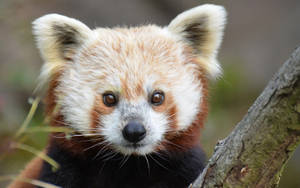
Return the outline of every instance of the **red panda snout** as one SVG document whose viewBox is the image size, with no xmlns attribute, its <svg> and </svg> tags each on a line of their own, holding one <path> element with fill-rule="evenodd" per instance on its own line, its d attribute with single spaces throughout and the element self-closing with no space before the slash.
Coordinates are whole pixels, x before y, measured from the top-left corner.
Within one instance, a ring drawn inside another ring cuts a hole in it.
<svg viewBox="0 0 300 188">
<path fill-rule="evenodd" d="M 119 103 L 114 109 L 112 113 L 104 115 L 99 116 L 98 132 L 103 135 L 106 141 L 110 144 L 112 148 L 118 152 L 122 153 L 126 155 L 135 154 L 142 155 L 154 152 L 159 144 L 161 143 L 168 128 L 168 120 L 164 113 L 156 112 L 149 103 L 147 99 L 141 99 L 137 101 L 133 102 L 126 101 L 126 99 L 120 99 Z"/>
<path fill-rule="evenodd" d="M 131 121 L 123 128 L 122 133 L 123 137 L 128 141 L 134 144 L 138 143 L 140 141 L 144 138 L 145 138 L 146 134 L 146 130 L 142 124 L 137 121 Z"/>
</svg>

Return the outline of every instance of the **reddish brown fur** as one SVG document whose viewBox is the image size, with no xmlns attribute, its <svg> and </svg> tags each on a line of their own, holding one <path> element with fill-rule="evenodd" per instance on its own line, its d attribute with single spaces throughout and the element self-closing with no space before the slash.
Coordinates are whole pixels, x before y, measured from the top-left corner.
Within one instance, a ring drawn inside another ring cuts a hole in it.
<svg viewBox="0 0 300 188">
<path fill-rule="evenodd" d="M 64 127 L 69 127 L 67 123 L 65 121 L 63 116 L 58 111 L 54 113 L 57 103 L 56 104 L 57 96 L 56 89 L 59 84 L 59 80 L 61 73 L 62 72 L 56 72 L 50 81 L 46 97 L 45 98 L 45 104 L 46 108 L 45 111 L 47 116 L 51 118 L 50 121 L 51 126 Z M 84 149 L 95 143 L 93 142 L 84 142 L 82 141 L 87 139 L 83 137 L 73 137 L 67 140 L 66 133 L 52 133 L 51 132 L 50 137 L 49 146 L 53 142 L 57 142 L 63 147 L 67 149 L 77 155 L 83 155 L 83 153 Z M 101 106 L 102 111 L 100 112 L 105 113 L 105 112 Z M 99 150 L 99 147 L 95 147 L 95 149 L 98 148 Z M 80 134 L 78 133 L 72 133 L 75 134 Z M 99 102 L 100 104 L 103 102 Z"/>
<path fill-rule="evenodd" d="M 177 107 L 174 105 L 172 106 L 168 109 L 168 119 L 170 123 L 169 125 L 172 130 L 176 130 L 178 126 L 177 125 L 177 120 L 176 115 L 178 112 Z"/>
<path fill-rule="evenodd" d="M 137 96 L 146 95 L 144 93 L 143 86 L 143 82 L 141 81 L 139 82 L 138 82 L 136 87 L 135 88 L 134 92 L 135 92 Z"/>
<path fill-rule="evenodd" d="M 204 124 L 205 118 L 207 117 L 208 111 L 208 88 L 207 79 L 205 73 L 202 69 L 199 68 L 198 73 L 198 80 L 201 84 L 202 88 L 202 100 L 200 106 L 200 110 L 195 121 L 192 124 L 187 130 L 178 132 L 178 134 L 176 131 L 168 133 L 165 137 L 167 141 L 163 142 L 159 145 L 157 149 L 160 150 L 166 150 L 170 151 L 183 150 L 188 149 L 200 143 L 199 139 L 200 135 L 200 131 Z M 194 62 L 198 60 L 196 60 L 191 61 Z M 171 126 L 175 126 L 173 125 L 171 124 Z"/>
<path fill-rule="evenodd" d="M 110 114 L 112 112 L 114 108 L 112 107 L 107 107 L 103 102 L 102 96 L 97 96 L 95 100 L 95 103 L 93 108 L 91 112 L 91 117 L 92 121 L 91 126 L 92 130 L 93 130 L 99 126 L 99 117 L 102 115 Z"/>
<path fill-rule="evenodd" d="M 40 171 L 42 167 L 43 161 L 41 158 L 37 157 L 32 160 L 31 161 L 25 168 L 21 173 L 19 176 L 21 178 L 38 179 Z M 34 188 L 35 186 L 33 184 L 27 183 L 23 181 L 19 180 L 15 181 L 7 187 L 10 188 Z"/>
<path fill-rule="evenodd" d="M 68 137 L 67 133 L 52 133 L 50 136 L 49 145 L 50 145 L 55 142 L 57 144 L 68 150 L 74 154 L 83 157 L 87 157 L 96 153 L 97 153 L 102 146 L 103 145 L 100 145 L 89 150 L 85 152 L 85 149 L 99 142 L 103 141 L 101 137 L 91 136 L 88 138 L 81 136 L 77 136 L 73 137 L 72 135 L 80 135 L 80 133 L 76 132 L 72 132 L 74 133 L 70 133 L 70 137 Z M 51 124 L 53 126 L 69 126 L 64 123 L 64 118 L 62 115 L 58 114 L 52 119 Z M 96 138 L 97 138 L 97 141 L 91 141 Z"/>
<path fill-rule="evenodd" d="M 120 78 L 122 90 L 121 95 L 126 99 L 130 101 L 131 100 L 135 100 L 139 98 L 137 97 L 144 96 L 145 96 L 145 94 L 143 88 L 143 80 L 138 80 L 134 83 L 130 83 L 135 85 L 129 85 L 128 81 L 128 77 L 129 76 L 125 75 L 125 78 Z"/>
<path fill-rule="evenodd" d="M 166 93 L 165 96 L 165 101 L 160 105 L 156 106 L 152 106 L 153 109 L 158 112 L 168 112 L 170 116 L 174 116 L 172 115 L 176 112 L 174 111 L 176 108 L 175 103 L 174 104 L 173 95 L 172 97 L 171 93 Z M 173 109 L 174 112 L 172 113 L 172 108 L 175 108 L 175 109 Z"/>
<path fill-rule="evenodd" d="M 45 99 L 44 101 L 46 106 L 45 110 L 46 116 L 51 117 L 53 112 L 54 112 L 56 105 L 56 89 L 59 84 L 59 79 L 62 73 L 60 71 L 56 71 L 58 72 L 54 73 L 50 80 L 48 88 Z"/>
</svg>

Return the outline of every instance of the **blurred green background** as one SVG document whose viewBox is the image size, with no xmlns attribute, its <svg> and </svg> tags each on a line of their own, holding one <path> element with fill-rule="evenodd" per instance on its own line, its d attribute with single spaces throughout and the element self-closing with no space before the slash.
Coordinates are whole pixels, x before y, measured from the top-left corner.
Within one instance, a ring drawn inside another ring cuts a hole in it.
<svg viewBox="0 0 300 188">
<path fill-rule="evenodd" d="M 31 22 L 38 17 L 48 13 L 58 13 L 79 19 L 92 28 L 128 25 L 138 25 L 148 23 L 155 23 L 159 25 L 166 25 L 179 13 L 185 10 L 204 3 L 212 3 L 224 5 L 228 12 L 228 22 L 222 47 L 220 51 L 219 58 L 224 69 L 224 74 L 222 78 L 211 84 L 210 107 L 210 113 L 202 137 L 202 144 L 209 157 L 217 141 L 226 137 L 246 113 L 248 108 L 261 92 L 272 76 L 290 55 L 294 48 L 300 45 L 300 0 L 294 0 L 285 1 L 279 0 L 225 1 L 177 0 L 87 0 L 83 1 L 67 0 L 0 0 L 0 176 L 13 174 L 17 174 L 34 155 L 27 152 L 18 150 L 10 150 L 7 146 L 26 116 L 31 106 L 28 101 L 35 87 L 42 61 L 35 46 L 31 31 Z M 280 185 L 281 188 L 287 188 L 300 187 L 300 149 L 298 148 L 283 173 Z M 47 138 L 47 133 L 32 133 L 23 138 L 25 143 L 41 150 L 45 145 Z M 39 106 L 38 110 L 30 126 L 43 125 L 43 106 Z M 0 187 L 5 187 L 9 181 L 0 182 Z"/>
</svg>

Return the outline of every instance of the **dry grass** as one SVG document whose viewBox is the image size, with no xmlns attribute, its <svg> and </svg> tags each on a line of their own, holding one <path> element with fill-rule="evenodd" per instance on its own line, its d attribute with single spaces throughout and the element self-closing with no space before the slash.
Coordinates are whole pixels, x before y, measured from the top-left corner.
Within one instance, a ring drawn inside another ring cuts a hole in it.
<svg viewBox="0 0 300 188">
<path fill-rule="evenodd" d="M 51 127 L 47 125 L 40 126 L 36 127 L 30 127 L 30 124 L 35 114 L 37 109 L 40 102 L 40 98 L 38 97 L 31 102 L 31 107 L 24 121 L 21 126 L 13 137 L 3 144 L 2 149 L 0 149 L 4 151 L 0 156 L 1 161 L 6 155 L 8 153 L 17 149 L 25 151 L 30 153 L 36 156 L 41 158 L 52 166 L 54 171 L 58 169 L 60 165 L 57 162 L 42 151 L 24 143 L 26 137 L 29 133 L 44 132 L 60 132 L 69 133 L 73 130 L 63 127 Z M 21 177 L 17 175 L 5 175 L 0 177 L 0 181 L 11 181 L 16 180 L 26 182 L 38 186 L 46 188 L 59 188 L 57 186 L 44 182 L 34 179 L 27 178 Z"/>
</svg>

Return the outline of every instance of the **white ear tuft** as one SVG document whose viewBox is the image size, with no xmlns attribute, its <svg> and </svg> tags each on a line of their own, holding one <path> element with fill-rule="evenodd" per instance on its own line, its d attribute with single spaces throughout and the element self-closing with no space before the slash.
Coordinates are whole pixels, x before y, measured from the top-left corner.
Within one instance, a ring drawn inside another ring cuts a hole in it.
<svg viewBox="0 0 300 188">
<path fill-rule="evenodd" d="M 186 11 L 180 14 L 174 19 L 171 22 L 168 27 L 168 30 L 172 33 L 176 35 L 182 40 L 186 42 L 191 46 L 192 46 L 199 58 L 200 65 L 207 71 L 209 75 L 213 77 L 217 77 L 221 73 L 221 69 L 218 62 L 217 57 L 217 53 L 221 43 L 223 35 L 224 27 L 226 23 L 226 13 L 225 9 L 221 6 L 209 4 L 205 4 Z"/>
<path fill-rule="evenodd" d="M 60 59 L 69 58 L 70 53 L 78 47 L 83 44 L 83 43 L 88 37 L 91 31 L 86 25 L 79 21 L 75 19 L 60 15 L 56 14 L 49 14 L 36 19 L 33 23 L 33 32 L 36 38 L 37 44 L 42 56 L 46 62 L 56 61 Z"/>
<path fill-rule="evenodd" d="M 84 43 L 88 39 L 91 32 L 92 32 L 86 25 L 79 21 L 75 19 L 60 15 L 56 14 L 49 14 L 36 19 L 33 23 L 33 33 L 36 39 L 37 46 L 45 63 L 42 69 L 40 77 L 43 83 L 55 72 L 68 60 L 72 60 L 72 57 L 76 52 Z"/>
</svg>

